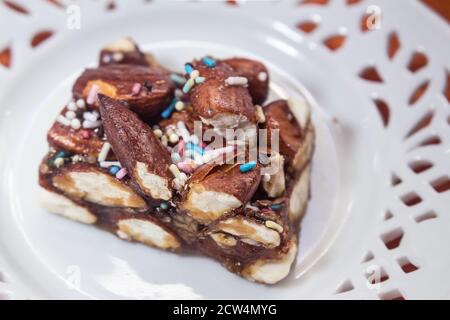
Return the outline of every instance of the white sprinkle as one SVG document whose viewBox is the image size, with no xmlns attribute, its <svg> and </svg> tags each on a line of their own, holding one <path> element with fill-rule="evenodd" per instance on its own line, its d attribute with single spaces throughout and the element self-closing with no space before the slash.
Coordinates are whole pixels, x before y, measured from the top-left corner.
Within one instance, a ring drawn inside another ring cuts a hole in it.
<svg viewBox="0 0 450 320">
<path fill-rule="evenodd" d="M 195 135 L 193 133 L 190 137 L 190 140 L 189 141 L 196 145 L 200 144 L 199 143 L 199 138 Z"/>
<path fill-rule="evenodd" d="M 100 90 L 100 88 L 98 85 L 94 84 L 91 87 L 87 98 L 86 101 L 89 104 L 93 104 L 95 103 L 97 99 L 97 95 Z"/>
<path fill-rule="evenodd" d="M 181 101 L 177 101 L 175 105 L 175 109 L 178 111 L 182 111 L 183 110 L 185 106 L 183 102 Z"/>
<path fill-rule="evenodd" d="M 155 129 L 153 132 L 157 138 L 161 138 L 163 134 L 163 132 L 159 129 Z"/>
<path fill-rule="evenodd" d="M 171 171 L 175 178 L 178 178 L 179 177 L 181 173 L 178 168 L 175 164 L 171 164 L 169 167 L 170 172 Z"/>
<path fill-rule="evenodd" d="M 95 122 L 88 120 L 84 120 L 83 123 L 83 128 L 90 129 L 96 128 L 100 126 L 101 126 L 101 121 L 93 121 Z"/>
<path fill-rule="evenodd" d="M 184 95 L 183 91 L 182 90 L 177 88 L 175 91 L 175 97 L 180 98 Z"/>
<path fill-rule="evenodd" d="M 225 80 L 225 84 L 228 85 L 239 85 L 246 86 L 248 83 L 248 79 L 244 77 L 229 77 Z"/>
<path fill-rule="evenodd" d="M 263 178 L 265 182 L 269 182 L 271 180 L 271 176 L 270 175 L 266 173 Z"/>
<path fill-rule="evenodd" d="M 77 106 L 75 102 L 71 102 L 67 105 L 67 109 L 71 111 L 75 111 L 77 108 Z"/>
<path fill-rule="evenodd" d="M 190 134 L 186 127 L 185 123 L 181 121 L 180 120 L 177 124 L 177 129 L 178 127 L 179 134 L 183 139 L 186 143 L 189 142 L 190 138 Z"/>
<path fill-rule="evenodd" d="M 58 118 L 57 116 L 56 121 L 65 126 L 70 126 L 71 123 L 69 119 L 68 119 L 62 115 L 58 115 Z"/>
<path fill-rule="evenodd" d="M 166 130 L 165 134 L 169 137 L 170 135 L 175 133 L 174 128 L 174 127 L 170 125 L 171 126 L 167 126 L 166 129 Z"/>
<path fill-rule="evenodd" d="M 260 72 L 257 77 L 259 81 L 264 82 L 267 80 L 268 76 L 266 72 Z"/>
<path fill-rule="evenodd" d="M 64 166 L 65 159 L 61 157 L 58 158 L 54 160 L 54 165 L 58 168 L 62 166 L 63 164 Z"/>
<path fill-rule="evenodd" d="M 86 121 L 87 120 L 94 122 L 98 120 L 99 115 L 97 111 L 94 111 L 90 112 L 85 112 L 83 113 L 83 117 Z"/>
<path fill-rule="evenodd" d="M 196 79 L 199 75 L 199 71 L 197 70 L 195 70 L 191 72 L 190 77 L 190 78 L 195 80 L 195 77 Z"/>
<path fill-rule="evenodd" d="M 168 144 L 168 139 L 166 135 L 163 135 L 161 138 L 161 143 L 165 146 L 169 145 Z"/>
<path fill-rule="evenodd" d="M 114 61 L 119 62 L 123 60 L 124 58 L 124 54 L 121 52 L 115 52 L 112 57 Z"/>
<path fill-rule="evenodd" d="M 76 106 L 81 109 L 84 109 L 86 107 L 86 103 L 84 99 L 78 99 L 76 102 Z"/>
<path fill-rule="evenodd" d="M 102 59 L 102 62 L 107 64 L 111 62 L 111 56 L 109 55 L 104 55 Z"/>
<path fill-rule="evenodd" d="M 181 157 L 179 153 L 175 152 L 174 151 L 171 155 L 172 162 L 176 164 L 181 161 Z"/>
<path fill-rule="evenodd" d="M 109 152 L 111 147 L 110 143 L 106 142 L 103 145 L 101 150 L 96 161 L 101 162 L 105 161 L 107 156 Z"/>
<path fill-rule="evenodd" d="M 121 167 L 121 165 L 119 161 L 104 161 L 100 162 L 100 167 L 105 168 L 107 168 L 112 166 L 116 166 Z"/>
<path fill-rule="evenodd" d="M 79 130 L 81 127 L 81 123 L 79 119 L 77 118 L 75 118 L 71 120 L 71 124 L 70 124 L 72 128 L 72 129 L 77 130 Z"/>
<path fill-rule="evenodd" d="M 265 115 L 261 106 L 260 105 L 256 105 L 255 108 L 255 115 L 258 123 L 264 123 L 266 120 Z"/>
<path fill-rule="evenodd" d="M 75 112 L 70 110 L 65 113 L 65 117 L 70 120 L 74 119 L 76 116 Z"/>
<path fill-rule="evenodd" d="M 173 133 L 174 134 L 170 134 L 169 137 L 169 141 L 173 144 L 177 143 L 179 140 L 179 136 L 177 134 Z"/>
</svg>

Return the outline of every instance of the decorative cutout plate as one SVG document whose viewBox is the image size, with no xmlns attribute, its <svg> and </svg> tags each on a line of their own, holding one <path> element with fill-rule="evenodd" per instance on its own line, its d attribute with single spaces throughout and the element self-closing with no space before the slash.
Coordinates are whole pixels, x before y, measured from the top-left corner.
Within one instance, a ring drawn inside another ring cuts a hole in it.
<svg viewBox="0 0 450 320">
<path fill-rule="evenodd" d="M 39 1 L 1 0 L 0 5 L 0 134 L 0 298 L 303 298 L 354 298 L 395 299 L 450 298 L 449 254 L 450 228 L 450 66 L 449 27 L 417 2 L 378 0 L 375 6 L 364 0 L 243 1 L 203 3 L 148 1 L 79 1 Z M 119 241 L 109 234 L 47 214 L 38 205 L 37 166 L 46 149 L 45 133 L 61 106 L 68 99 L 72 82 L 84 66 L 95 63 L 97 53 L 102 44 L 124 35 L 130 35 L 169 66 L 179 69 L 187 58 L 208 53 L 219 56 L 240 55 L 254 56 L 267 62 L 273 78 L 272 97 L 301 93 L 313 103 L 318 137 L 312 179 L 312 199 L 302 226 L 299 256 L 290 276 L 280 284 L 270 287 L 250 283 L 226 272 L 214 262 L 198 257 L 179 256 Z"/>
</svg>

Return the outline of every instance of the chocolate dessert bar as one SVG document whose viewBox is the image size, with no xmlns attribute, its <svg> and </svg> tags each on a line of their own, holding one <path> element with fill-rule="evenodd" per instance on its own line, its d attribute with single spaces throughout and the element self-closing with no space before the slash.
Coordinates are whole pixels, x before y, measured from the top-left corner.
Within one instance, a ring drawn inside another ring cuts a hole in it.
<svg viewBox="0 0 450 320">
<path fill-rule="evenodd" d="M 120 239 L 142 243 L 151 247 L 177 252 L 201 253 L 218 261 L 229 270 L 249 280 L 267 284 L 277 283 L 288 275 L 297 253 L 299 225 L 308 203 L 311 160 L 314 147 L 314 130 L 308 103 L 292 99 L 272 101 L 264 106 L 269 90 L 269 72 L 262 62 L 239 57 L 221 60 L 208 56 L 186 63 L 184 73 L 172 73 L 162 66 L 150 55 L 142 52 L 131 39 L 125 37 L 101 49 L 98 68 L 85 70 L 74 83 L 70 102 L 63 107 L 47 134 L 49 149 L 39 168 L 39 182 L 42 188 L 42 204 L 49 211 L 79 222 L 95 225 L 117 235 Z"/>
</svg>

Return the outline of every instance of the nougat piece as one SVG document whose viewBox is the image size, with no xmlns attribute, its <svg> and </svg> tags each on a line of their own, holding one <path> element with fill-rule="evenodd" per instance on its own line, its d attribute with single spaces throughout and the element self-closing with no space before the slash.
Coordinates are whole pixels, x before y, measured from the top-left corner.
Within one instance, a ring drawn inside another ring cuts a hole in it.
<svg viewBox="0 0 450 320">
<path fill-rule="evenodd" d="M 251 96 L 254 104 L 260 105 L 264 103 L 267 98 L 269 91 L 269 73 L 265 65 L 259 61 L 246 58 L 234 57 L 235 58 L 224 59 L 223 61 L 234 69 L 239 75 L 244 77 L 248 79 L 248 89 Z"/>
<path fill-rule="evenodd" d="M 181 205 L 182 209 L 186 210 L 193 218 L 202 223 L 207 224 L 236 209 L 248 202 L 255 192 L 259 184 L 261 178 L 259 165 L 253 170 L 246 172 L 240 172 L 239 165 L 219 165 L 215 166 L 206 164 L 203 168 L 197 170 L 189 180 L 189 187 L 187 192 Z"/>
<path fill-rule="evenodd" d="M 174 85 L 167 74 L 151 68 L 137 65 L 119 65 L 102 66 L 94 69 L 86 69 L 76 81 L 73 87 L 73 95 L 76 99 L 81 98 L 85 99 L 88 103 L 98 107 L 97 94 L 102 94 L 114 99 L 126 101 L 131 109 L 145 119 L 156 116 L 165 108 L 169 105 L 173 98 Z"/>
<path fill-rule="evenodd" d="M 218 61 L 215 67 L 211 68 L 206 66 L 202 61 L 193 61 L 192 66 L 199 71 L 201 77 L 206 77 L 203 83 L 197 84 L 192 88 L 190 96 L 193 108 L 196 115 L 206 124 L 223 131 L 227 128 L 233 129 L 240 128 L 244 129 L 254 126 L 256 123 L 255 111 L 250 94 L 246 86 L 242 85 L 227 85 L 226 80 L 230 77 L 236 77 L 240 75 L 232 68 L 224 62 Z"/>
<path fill-rule="evenodd" d="M 169 170 L 171 162 L 169 153 L 154 134 L 151 128 L 145 123 L 131 110 L 126 102 L 113 99 L 104 95 L 99 95 L 100 105 L 100 112 L 102 117 L 104 129 L 115 155 L 134 181 L 138 184 L 142 192 L 157 200 L 167 200 L 171 199 L 172 195 L 171 185 L 172 175 Z"/>
<path fill-rule="evenodd" d="M 310 117 L 310 106 L 305 102 L 301 102 L 293 100 L 277 100 L 264 107 L 266 121 L 264 125 L 268 132 L 268 141 L 270 142 L 271 130 L 279 130 L 279 144 L 280 152 L 286 159 L 290 168 L 294 170 L 300 171 L 309 161 L 312 155 L 314 144 L 314 129 Z"/>
</svg>

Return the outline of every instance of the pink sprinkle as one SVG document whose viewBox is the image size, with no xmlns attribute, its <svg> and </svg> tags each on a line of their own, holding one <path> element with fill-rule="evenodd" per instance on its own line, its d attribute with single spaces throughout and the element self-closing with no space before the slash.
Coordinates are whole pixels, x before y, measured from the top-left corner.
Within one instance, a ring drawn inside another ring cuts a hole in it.
<svg viewBox="0 0 450 320">
<path fill-rule="evenodd" d="M 177 145 L 179 155 L 182 157 L 183 157 L 185 148 L 185 142 L 182 138 Z"/>
<path fill-rule="evenodd" d="M 127 174 L 128 173 L 126 169 L 127 168 L 121 168 L 116 174 L 116 178 L 120 180 L 124 178 Z"/>
<path fill-rule="evenodd" d="M 169 146 L 166 147 L 166 148 L 169 153 L 172 153 L 173 148 Z"/>
<path fill-rule="evenodd" d="M 141 86 L 142 87 L 140 83 L 135 83 L 132 88 L 132 95 L 135 96 L 139 94 L 141 90 Z"/>
<path fill-rule="evenodd" d="M 90 137 L 90 132 L 87 130 L 82 130 L 81 129 L 80 134 L 83 139 L 89 139 Z"/>
<path fill-rule="evenodd" d="M 93 84 L 89 92 L 88 96 L 86 100 L 87 103 L 92 105 L 93 104 L 97 101 L 97 95 L 100 90 L 100 88 L 98 85 L 94 84 Z"/>
<path fill-rule="evenodd" d="M 177 165 L 179 169 L 186 173 L 191 173 L 193 172 L 193 168 L 188 164 L 185 162 L 179 162 Z"/>
</svg>

